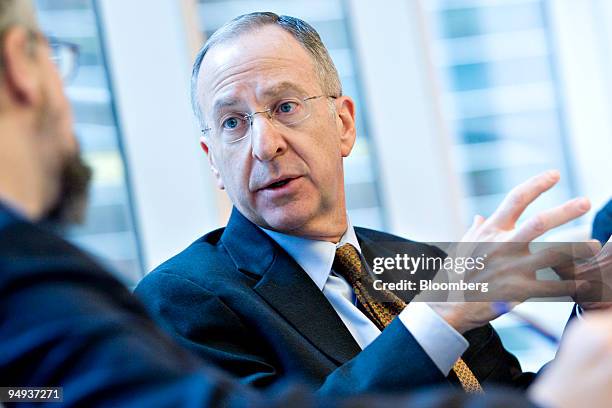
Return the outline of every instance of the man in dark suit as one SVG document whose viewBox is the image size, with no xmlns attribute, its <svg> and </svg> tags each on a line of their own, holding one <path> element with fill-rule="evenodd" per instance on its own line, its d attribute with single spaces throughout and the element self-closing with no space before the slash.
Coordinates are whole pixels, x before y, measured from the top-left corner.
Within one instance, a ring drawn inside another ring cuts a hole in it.
<svg viewBox="0 0 612 408">
<path fill-rule="evenodd" d="M 183 345 L 257 387 L 266 387 L 287 376 L 297 376 L 325 390 L 331 383 L 339 391 L 383 386 L 390 390 L 411 389 L 424 385 L 454 382 L 470 392 L 480 392 L 482 383 L 502 383 L 525 388 L 533 376 L 522 373 L 517 360 L 504 349 L 495 331 L 487 323 L 497 315 L 486 302 L 410 302 L 383 291 L 386 300 L 378 300 L 363 286 L 373 257 L 394 256 L 393 244 L 409 245 L 406 240 L 376 231 L 353 227 L 347 217 L 344 192 L 343 159 L 349 155 L 355 140 L 354 102 L 343 94 L 335 67 L 315 30 L 302 20 L 270 13 L 255 13 L 234 19 L 212 35 L 195 61 L 192 80 L 193 105 L 203 129 L 201 144 L 207 154 L 219 187 L 226 190 L 235 207 L 227 228 L 211 232 L 145 277 L 135 291 L 162 326 Z M 547 172 L 517 187 L 488 220 L 478 216 L 464 239 L 468 242 L 491 241 L 530 242 L 546 231 L 584 214 L 590 208 L 587 200 L 577 199 L 541 214 L 516 228 L 516 221 L 530 203 L 559 180 L 558 172 Z M 563 282 L 544 287 L 526 278 L 518 284 L 517 297 L 569 294 Z M 410 255 L 445 256 L 435 248 L 413 242 Z M 526 277 L 535 271 L 515 269 L 513 275 Z"/>
<path fill-rule="evenodd" d="M 88 256 L 36 223 L 77 219 L 83 207 L 89 172 L 80 159 L 72 128 L 70 108 L 63 91 L 61 78 L 51 59 L 49 42 L 38 30 L 32 4 L 26 0 L 1 0 L 0 5 L 0 348 L 0 385 L 4 387 L 63 387 L 63 406 L 231 406 L 235 407 L 258 406 L 468 406 L 489 401 L 494 406 L 529 406 L 529 402 L 521 396 L 502 393 L 475 398 L 442 390 L 412 397 L 403 396 L 373 397 L 361 396 L 357 399 L 338 399 L 321 391 L 316 395 L 302 387 L 292 386 L 265 396 L 223 374 L 179 347 L 157 329 L 135 297 L 122 285 Z M 52 45 L 58 53 L 52 57 L 66 68 L 64 57 L 74 48 L 58 42 Z M 0 402 L 16 402 L 6 400 L 7 394 L 2 390 Z M 328 392 L 336 393 L 330 385 Z"/>
</svg>

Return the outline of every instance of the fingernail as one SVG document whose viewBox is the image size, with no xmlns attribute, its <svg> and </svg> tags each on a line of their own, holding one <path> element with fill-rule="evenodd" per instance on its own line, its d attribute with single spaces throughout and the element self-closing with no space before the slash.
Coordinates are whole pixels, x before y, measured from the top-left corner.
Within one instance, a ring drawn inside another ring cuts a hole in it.
<svg viewBox="0 0 612 408">
<path fill-rule="evenodd" d="M 560 178 L 560 174 L 559 170 L 554 169 L 552 170 L 547 171 L 547 175 L 551 178 L 553 179 L 557 179 Z"/>
<path fill-rule="evenodd" d="M 576 201 L 578 208 L 582 211 L 588 211 L 590 208 L 591 207 L 590 202 L 587 198 L 583 197 L 579 197 L 581 198 L 577 198 Z"/>
</svg>

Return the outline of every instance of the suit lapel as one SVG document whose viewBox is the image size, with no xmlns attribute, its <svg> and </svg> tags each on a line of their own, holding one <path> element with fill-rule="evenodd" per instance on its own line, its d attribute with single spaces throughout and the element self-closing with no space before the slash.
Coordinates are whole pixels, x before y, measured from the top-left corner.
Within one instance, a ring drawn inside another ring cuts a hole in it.
<svg viewBox="0 0 612 408">
<path fill-rule="evenodd" d="M 270 269 L 255 287 L 255 291 L 261 296 L 286 319 L 305 337 L 325 354 L 342 365 L 361 351 L 354 339 L 329 302 L 318 288 L 301 268 L 287 254 L 279 254 Z"/>
<path fill-rule="evenodd" d="M 234 209 L 222 240 L 229 253 L 240 271 L 262 276 L 253 289 L 299 332 L 324 354 L 341 365 L 362 351 L 344 324 L 323 294 L 306 273 L 290 256 L 262 231 Z"/>
</svg>

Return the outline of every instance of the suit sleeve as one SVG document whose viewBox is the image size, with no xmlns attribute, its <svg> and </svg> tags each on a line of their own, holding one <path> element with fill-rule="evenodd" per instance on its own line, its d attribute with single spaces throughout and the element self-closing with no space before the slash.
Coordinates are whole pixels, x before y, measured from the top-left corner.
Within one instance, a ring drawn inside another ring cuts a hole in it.
<svg viewBox="0 0 612 408">
<path fill-rule="evenodd" d="M 241 378 L 243 382 L 261 388 L 267 388 L 285 377 L 285 373 L 280 372 L 282 365 L 275 358 L 276 353 L 257 347 L 263 347 L 260 342 L 248 341 L 254 334 L 242 321 L 218 296 L 181 276 L 159 270 L 147 276 L 138 286 L 136 292 L 159 324 L 181 344 L 203 358 Z M 315 384 L 323 394 L 347 395 L 368 392 L 402 392 L 424 386 L 449 383 L 400 320 L 396 319 L 379 337 L 355 357 L 331 372 L 322 384 Z"/>
<path fill-rule="evenodd" d="M 504 347 L 498 334 L 490 324 L 469 331 L 464 334 L 470 345 L 462 357 L 477 377 L 484 385 L 485 391 L 488 391 L 488 386 L 495 385 L 499 385 L 511 387 L 517 389 L 525 389 L 534 381 L 536 374 L 529 372 L 523 372 L 518 359 Z M 451 376 L 454 375 L 451 371 Z"/>
</svg>

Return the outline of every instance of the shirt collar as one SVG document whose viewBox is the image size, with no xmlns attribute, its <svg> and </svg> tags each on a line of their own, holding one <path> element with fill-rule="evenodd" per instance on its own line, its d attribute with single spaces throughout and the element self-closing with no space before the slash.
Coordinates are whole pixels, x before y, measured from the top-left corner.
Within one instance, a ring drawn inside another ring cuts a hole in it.
<svg viewBox="0 0 612 408">
<path fill-rule="evenodd" d="M 313 240 L 269 230 L 260 227 L 263 231 L 288 253 L 308 275 L 313 281 L 322 292 L 329 275 L 332 267 L 336 249 L 337 248 L 347 243 L 352 244 L 361 254 L 361 250 L 353 227 L 347 217 L 347 229 L 337 244 L 326 241 Z"/>
</svg>

